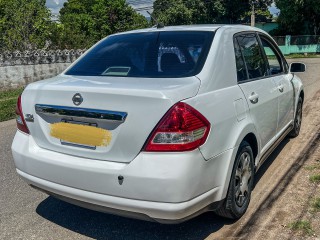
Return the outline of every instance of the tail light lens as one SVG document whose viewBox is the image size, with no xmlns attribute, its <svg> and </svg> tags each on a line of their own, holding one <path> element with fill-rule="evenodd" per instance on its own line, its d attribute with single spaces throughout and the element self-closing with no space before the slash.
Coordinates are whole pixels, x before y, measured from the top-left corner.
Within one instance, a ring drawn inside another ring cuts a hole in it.
<svg viewBox="0 0 320 240">
<path fill-rule="evenodd" d="M 152 152 L 159 152 L 190 151 L 195 149 L 204 144 L 206 140 L 209 133 L 210 127 L 210 122 L 200 113 L 189 105 L 185 103 L 179 102 L 172 107 L 164 116 L 155 128 L 146 143 L 143 151 Z"/>
<path fill-rule="evenodd" d="M 29 130 L 26 124 L 23 114 L 21 103 L 21 95 L 20 95 L 17 101 L 16 112 L 17 116 L 16 120 L 17 126 L 18 129 L 25 133 L 29 134 Z"/>
</svg>

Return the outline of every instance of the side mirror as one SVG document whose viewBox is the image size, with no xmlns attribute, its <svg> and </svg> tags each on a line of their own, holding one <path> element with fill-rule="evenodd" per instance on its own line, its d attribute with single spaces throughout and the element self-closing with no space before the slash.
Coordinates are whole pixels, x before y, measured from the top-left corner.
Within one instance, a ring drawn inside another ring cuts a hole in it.
<svg viewBox="0 0 320 240">
<path fill-rule="evenodd" d="M 303 63 L 291 63 L 290 66 L 290 72 L 293 73 L 301 73 L 306 71 L 306 65 Z"/>
</svg>

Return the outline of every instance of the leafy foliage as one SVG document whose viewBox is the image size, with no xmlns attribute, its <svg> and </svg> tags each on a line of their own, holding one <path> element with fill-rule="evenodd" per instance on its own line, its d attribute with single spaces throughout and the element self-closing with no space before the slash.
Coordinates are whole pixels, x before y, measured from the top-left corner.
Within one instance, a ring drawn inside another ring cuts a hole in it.
<svg viewBox="0 0 320 240">
<path fill-rule="evenodd" d="M 263 10 L 259 9 L 255 11 L 255 20 L 258 24 L 259 22 L 261 23 L 272 22 L 273 17 L 269 10 Z M 243 19 L 241 21 L 245 23 L 250 23 L 251 21 L 251 17 L 252 11 L 245 13 L 245 15 Z"/>
<path fill-rule="evenodd" d="M 166 25 L 200 24 L 204 24 L 207 23 L 211 24 L 218 23 L 237 23 L 242 21 L 251 8 L 249 1 L 241 0 L 156 0 L 154 3 L 154 14 L 160 22 L 162 22 Z M 272 3 L 272 0 L 262 0 L 255 2 L 256 6 L 263 11 Z"/>
<path fill-rule="evenodd" d="M 12 0 L 8 1 L 4 0 L 0 0 L 0 49 L 12 51 L 17 50 L 28 50 L 44 48 L 50 46 L 52 48 L 88 48 L 99 40 L 113 33 L 125 31 L 149 26 L 147 20 L 141 15 L 137 13 L 127 4 L 125 0 L 70 0 L 66 2 L 61 10 L 61 14 L 60 23 L 52 22 L 50 10 L 45 6 L 46 0 Z"/>
<path fill-rule="evenodd" d="M 139 28 L 147 27 L 149 22 L 141 15 L 135 12 L 133 8 L 128 5 L 125 0 L 69 0 L 60 11 L 60 18 L 61 24 L 56 25 L 54 32 L 54 36 L 53 40 L 56 46 L 63 48 L 87 48 L 99 40 L 113 33 L 126 31 Z"/>
<path fill-rule="evenodd" d="M 276 5 L 281 11 L 279 16 L 278 21 L 280 25 L 279 30 L 276 34 L 283 35 L 287 34 L 296 35 L 304 34 L 309 35 L 315 35 L 319 34 L 320 30 L 320 0 L 293 0 L 289 1 L 285 0 L 275 0 Z"/>
<path fill-rule="evenodd" d="M 50 11 L 45 7 L 45 0 L 12 0 L 8 1 L 4 0 L 0 0 L 0 48 L 8 50 L 21 50 L 38 48 L 42 48 L 46 45 L 46 41 L 50 38 L 52 24 Z"/>
</svg>

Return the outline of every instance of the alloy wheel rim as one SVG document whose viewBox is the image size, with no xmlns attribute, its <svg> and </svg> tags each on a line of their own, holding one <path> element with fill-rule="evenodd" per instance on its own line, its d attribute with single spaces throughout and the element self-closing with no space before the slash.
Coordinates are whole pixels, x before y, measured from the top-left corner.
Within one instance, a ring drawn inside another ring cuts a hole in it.
<svg viewBox="0 0 320 240">
<path fill-rule="evenodd" d="M 301 126 L 302 112 L 301 104 L 299 104 L 297 115 L 296 120 L 296 130 L 299 131 Z"/>
<path fill-rule="evenodd" d="M 239 163 L 238 164 L 235 177 L 236 177 L 235 182 L 235 200 L 238 207 L 242 207 L 247 201 L 249 197 L 250 186 L 250 182 L 252 178 L 251 159 L 251 155 L 247 152 L 245 152 L 241 154 Z"/>
</svg>

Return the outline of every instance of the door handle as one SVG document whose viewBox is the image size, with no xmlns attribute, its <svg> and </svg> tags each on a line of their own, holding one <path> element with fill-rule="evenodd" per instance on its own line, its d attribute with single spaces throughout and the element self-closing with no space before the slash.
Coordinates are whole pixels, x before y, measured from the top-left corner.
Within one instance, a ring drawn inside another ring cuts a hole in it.
<svg viewBox="0 0 320 240">
<path fill-rule="evenodd" d="M 252 92 L 250 96 L 247 98 L 249 99 L 251 103 L 255 104 L 258 103 L 259 97 L 259 95 L 254 92 Z"/>
<path fill-rule="evenodd" d="M 282 84 L 278 86 L 278 90 L 282 93 L 284 90 L 284 86 Z"/>
</svg>

